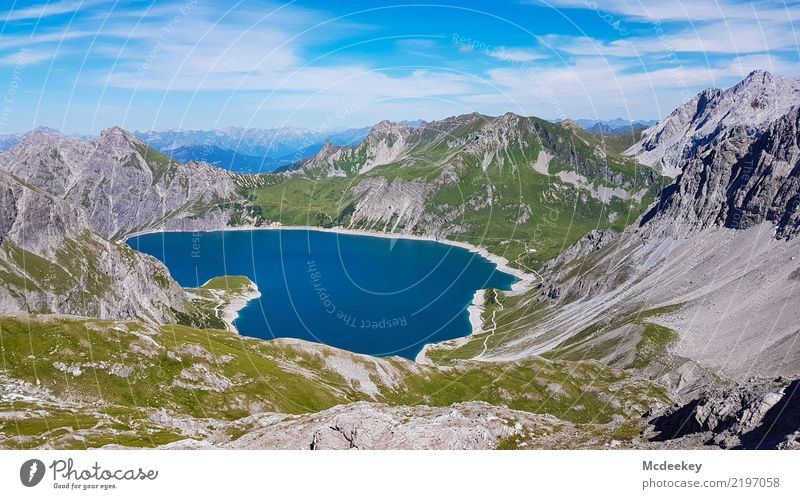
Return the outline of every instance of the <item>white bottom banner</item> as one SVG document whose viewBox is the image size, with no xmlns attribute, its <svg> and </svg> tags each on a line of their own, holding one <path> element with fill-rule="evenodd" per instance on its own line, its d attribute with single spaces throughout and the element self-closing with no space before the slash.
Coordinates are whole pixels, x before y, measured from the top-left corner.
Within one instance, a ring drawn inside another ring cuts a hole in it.
<svg viewBox="0 0 800 499">
<path fill-rule="evenodd" d="M 539 497 L 566 493 L 570 497 L 632 497 L 800 497 L 800 453 L 789 451 L 388 451 L 347 452 L 343 451 L 302 452 L 296 451 L 0 451 L 0 498 L 79 497 L 139 498 L 191 493 L 205 498 L 225 494 L 256 494 L 260 497 L 458 497 Z"/>
</svg>

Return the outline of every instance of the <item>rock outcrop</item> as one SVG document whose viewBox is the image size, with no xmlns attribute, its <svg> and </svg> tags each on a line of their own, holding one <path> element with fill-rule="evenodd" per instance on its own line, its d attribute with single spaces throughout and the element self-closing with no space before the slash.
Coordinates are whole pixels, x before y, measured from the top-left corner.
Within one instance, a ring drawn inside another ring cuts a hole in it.
<svg viewBox="0 0 800 499">
<path fill-rule="evenodd" d="M 334 146 L 331 141 L 326 141 L 323 147 L 317 154 L 295 164 L 292 168 L 299 170 L 302 174 L 315 177 L 345 176 L 366 173 L 379 166 L 387 165 L 399 159 L 406 151 L 406 142 L 413 131 L 407 124 L 382 121 L 373 127 L 364 140 L 358 146 Z"/>
<path fill-rule="evenodd" d="M 742 124 L 714 136 L 705 144 L 695 146 L 693 155 L 678 163 L 682 172 L 675 184 L 662 191 L 660 201 L 642 221 L 641 225 L 649 232 L 658 231 L 668 228 L 672 231 L 686 233 L 716 226 L 745 229 L 767 221 L 776 225 L 776 234 L 780 237 L 793 237 L 800 232 L 800 127 L 800 109 L 795 108 L 756 131 Z"/>
<path fill-rule="evenodd" d="M 165 449 L 187 449 L 210 448 L 242 449 L 337 450 L 411 450 L 542 449 L 600 448 L 609 446 L 609 439 L 598 433 L 598 428 L 591 425 L 576 425 L 549 415 L 525 412 L 474 401 L 455 404 L 449 407 L 409 406 L 397 406 L 368 402 L 360 402 L 338 406 L 313 414 L 291 415 L 276 413 L 255 414 L 227 424 L 214 422 L 215 430 L 201 440 L 198 435 L 161 446 Z M 173 426 L 196 428 L 198 424 L 172 419 Z M 238 435 L 231 440 L 230 435 Z"/>
<path fill-rule="evenodd" d="M 160 226 L 167 220 L 181 219 L 186 224 L 207 228 L 203 218 L 216 216 L 215 224 L 247 212 L 248 202 L 239 195 L 236 182 L 237 175 L 204 163 L 193 162 L 185 164 L 175 162 L 151 148 L 129 133 L 117 127 L 103 131 L 98 139 L 86 141 L 75 140 L 53 133 L 37 132 L 27 135 L 22 142 L 6 152 L 0 154 L 0 168 L 18 178 L 82 209 L 92 230 L 104 237 L 115 239 L 136 231 Z"/>
<path fill-rule="evenodd" d="M 502 441 L 533 433 L 540 435 L 536 442 L 526 442 L 531 447 L 561 447 L 560 438 L 574 426 L 551 416 L 532 414 L 479 402 L 469 402 L 441 408 L 422 406 L 407 406 L 393 407 L 381 404 L 361 402 L 337 407 L 315 414 L 287 417 L 283 415 L 258 415 L 236 424 L 253 426 L 244 436 L 222 446 L 229 448 L 248 449 L 343 450 L 354 449 L 495 449 Z"/>
<path fill-rule="evenodd" d="M 651 419 L 654 429 L 653 441 L 664 442 L 679 439 L 689 440 L 696 439 L 725 448 L 762 449 L 800 449 L 800 420 L 797 416 L 800 411 L 800 380 L 789 381 L 783 378 L 772 380 L 753 380 L 747 384 L 711 390 L 684 405 L 667 410 Z"/>
<path fill-rule="evenodd" d="M 737 85 L 724 91 L 716 88 L 705 90 L 686 103 L 679 107 L 661 122 L 643 132 L 641 139 L 627 151 L 644 164 L 660 167 L 665 175 L 676 177 L 682 170 L 682 162 L 700 156 L 698 149 L 710 142 L 723 140 L 729 131 L 734 131 L 738 135 L 749 135 L 762 132 L 769 124 L 800 104 L 800 78 L 776 77 L 765 71 L 754 71 Z"/>
<path fill-rule="evenodd" d="M 8 174 L 0 172 L 0 314 L 35 313 L 66 314 L 118 319 L 137 318 L 154 323 L 173 322 L 175 311 L 183 311 L 185 302 L 183 291 L 172 279 L 163 264 L 154 258 L 136 252 L 126 246 L 113 243 L 91 232 L 82 212 L 67 202 L 21 182 Z"/>
</svg>

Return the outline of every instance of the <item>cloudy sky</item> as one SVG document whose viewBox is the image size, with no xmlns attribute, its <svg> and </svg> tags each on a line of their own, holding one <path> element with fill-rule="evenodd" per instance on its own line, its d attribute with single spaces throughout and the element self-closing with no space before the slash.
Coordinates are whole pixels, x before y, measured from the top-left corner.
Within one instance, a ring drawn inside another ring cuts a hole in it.
<svg viewBox="0 0 800 499">
<path fill-rule="evenodd" d="M 430 5 L 367 1 L 299 1 L 282 3 L 259 0 L 153 0 L 139 1 L 85 0 L 5 1 L 0 14 L 0 134 L 45 125 L 71 132 L 95 132 L 116 124 L 130 129 L 301 126 L 320 128 L 363 126 L 385 119 L 433 119 L 475 111 L 490 114 L 512 112 L 543 117 L 658 119 L 705 87 L 728 87 L 756 68 L 777 74 L 800 76 L 800 42 L 792 24 L 800 20 L 800 2 L 712 0 L 547 0 L 438 1 Z"/>
</svg>

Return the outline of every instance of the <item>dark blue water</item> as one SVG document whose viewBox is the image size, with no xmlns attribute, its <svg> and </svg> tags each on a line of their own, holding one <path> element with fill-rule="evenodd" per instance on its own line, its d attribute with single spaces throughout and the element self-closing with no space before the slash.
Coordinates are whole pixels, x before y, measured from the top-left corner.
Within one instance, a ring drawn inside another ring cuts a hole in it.
<svg viewBox="0 0 800 499">
<path fill-rule="evenodd" d="M 256 282 L 262 294 L 260 299 L 251 301 L 241 312 L 235 324 L 241 334 L 266 339 L 289 337 L 314 341 L 355 352 L 381 356 L 398 355 L 413 359 L 425 344 L 466 336 L 471 332 L 467 310 L 476 290 L 491 287 L 508 290 L 516 278 L 496 270 L 494 263 L 464 249 L 434 242 L 336 234 L 331 232 L 296 230 L 241 231 L 160 233 L 144 235 L 128 239 L 129 246 L 163 260 L 179 284 L 185 287 L 198 287 L 211 278 L 222 275 L 245 275 Z"/>
</svg>

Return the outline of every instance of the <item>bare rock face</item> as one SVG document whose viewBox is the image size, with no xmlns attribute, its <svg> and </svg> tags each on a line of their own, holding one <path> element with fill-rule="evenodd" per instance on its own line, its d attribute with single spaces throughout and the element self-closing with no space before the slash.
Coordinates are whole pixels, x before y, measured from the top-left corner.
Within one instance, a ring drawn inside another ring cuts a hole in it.
<svg viewBox="0 0 800 499">
<path fill-rule="evenodd" d="M 327 177 L 345 176 L 367 172 L 376 167 L 389 164 L 400 158 L 402 154 L 406 152 L 407 140 L 412 133 L 412 129 L 406 124 L 383 121 L 374 126 L 362 143 L 357 146 L 334 146 L 330 141 L 326 141 L 324 146 L 316 155 L 295 164 L 291 169 L 295 169 L 302 173 L 316 178 Z"/>
<path fill-rule="evenodd" d="M 237 202 L 245 203 L 237 194 L 236 175 L 203 163 L 180 164 L 155 151 L 121 128 L 115 127 L 102 132 L 99 139 L 87 141 L 74 140 L 56 134 L 36 132 L 26 136 L 22 142 L 10 150 L 0 154 L 0 169 L 57 197 L 67 200 L 84 211 L 90 227 L 97 233 L 108 238 L 113 238 L 158 225 L 166 219 L 202 219 L 205 214 L 228 210 Z"/>
<path fill-rule="evenodd" d="M 728 448 L 763 449 L 792 448 L 797 447 L 800 430 L 800 380 L 790 381 L 780 378 L 773 381 L 757 381 L 729 388 L 712 390 L 682 406 L 668 410 L 651 421 L 657 433 L 653 437 L 653 441 L 667 441 L 694 435 L 704 439 L 706 443 Z"/>
<path fill-rule="evenodd" d="M 644 164 L 660 167 L 665 175 L 676 177 L 683 169 L 681 163 L 698 155 L 698 148 L 726 136 L 729 130 L 737 129 L 736 134 L 750 135 L 761 132 L 770 123 L 800 104 L 800 78 L 776 77 L 765 71 L 754 71 L 740 83 L 727 90 L 707 89 L 671 113 L 666 119 L 643 132 L 641 140 L 627 151 Z"/>
<path fill-rule="evenodd" d="M 767 221 L 777 225 L 776 235 L 789 238 L 800 232 L 800 122 L 800 109 L 796 108 L 768 124 L 762 131 L 754 131 L 742 126 L 730 130 L 708 143 L 695 147 L 695 155 L 680 163 L 683 172 L 674 184 L 662 191 L 660 203 L 643 219 L 643 226 L 648 225 L 658 231 L 664 227 L 679 225 L 685 233 L 716 226 L 745 229 Z"/>
<path fill-rule="evenodd" d="M 82 214 L 67 203 L 55 201 L 52 197 L 43 192 L 26 186 L 10 175 L 0 172 L 0 243 L 12 242 L 24 250 L 45 256 L 54 256 L 54 249 L 63 244 L 65 239 L 73 239 L 86 229 L 86 222 Z"/>
<path fill-rule="evenodd" d="M 478 402 L 456 404 L 450 407 L 405 406 L 393 407 L 375 403 L 360 402 L 336 407 L 319 413 L 297 416 L 270 414 L 252 416 L 248 422 L 256 427 L 225 446 L 235 448 L 326 450 L 324 449 L 495 449 L 502 440 L 524 435 L 526 440 L 534 433 L 538 434 L 538 443 L 529 444 L 533 448 L 561 447 L 566 444 L 565 435 L 575 430 L 572 424 L 547 415 L 538 415 Z"/>
<path fill-rule="evenodd" d="M 184 310 L 184 292 L 171 278 L 166 268 L 156 259 L 136 252 L 126 246 L 112 243 L 92 233 L 82 212 L 67 202 L 24 184 L 8 174 L 0 173 L 0 313 L 56 313 L 118 319 L 138 318 L 155 323 L 172 322 L 175 310 Z"/>
<path fill-rule="evenodd" d="M 420 228 L 421 222 L 425 217 L 425 204 L 435 187 L 432 183 L 419 182 L 396 179 L 390 183 L 382 177 L 366 179 L 354 187 L 352 191 L 359 199 L 354 208 L 351 218 L 350 225 L 375 230 L 393 232 L 411 232 L 416 228 Z"/>
</svg>

